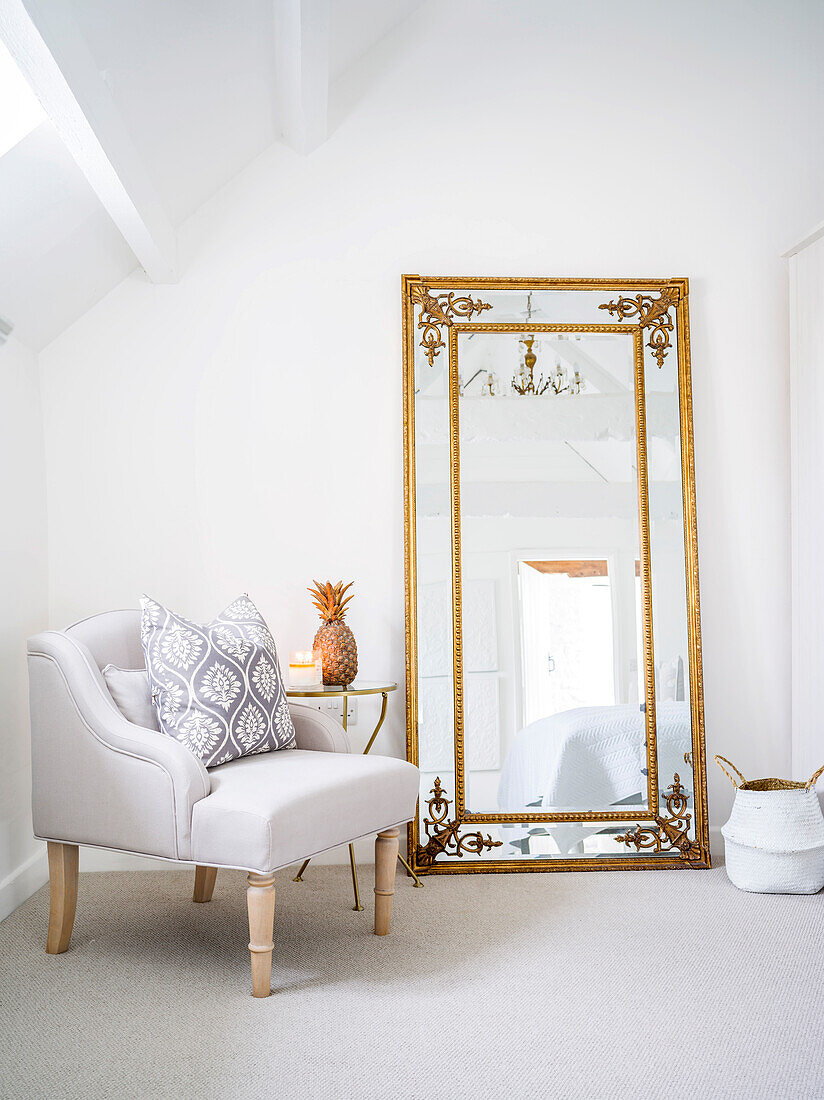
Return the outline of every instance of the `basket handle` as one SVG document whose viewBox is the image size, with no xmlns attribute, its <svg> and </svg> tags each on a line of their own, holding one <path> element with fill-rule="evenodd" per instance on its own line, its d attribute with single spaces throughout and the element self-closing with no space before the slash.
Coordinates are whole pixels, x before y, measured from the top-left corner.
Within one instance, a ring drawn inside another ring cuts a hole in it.
<svg viewBox="0 0 824 1100">
<path fill-rule="evenodd" d="M 821 766 L 813 775 L 809 780 L 806 785 L 805 789 L 809 790 L 813 788 L 818 780 L 824 773 L 824 765 Z"/>
<path fill-rule="evenodd" d="M 742 784 L 746 783 L 746 779 L 736 766 L 732 764 L 729 760 L 719 755 L 715 755 L 715 761 L 724 773 L 730 780 L 733 786 L 737 789 L 739 785 L 730 773 L 724 766 L 724 764 L 729 765 L 739 778 Z M 824 773 L 824 767 L 820 770 Z M 822 774 L 820 772 L 816 774 Z"/>
</svg>

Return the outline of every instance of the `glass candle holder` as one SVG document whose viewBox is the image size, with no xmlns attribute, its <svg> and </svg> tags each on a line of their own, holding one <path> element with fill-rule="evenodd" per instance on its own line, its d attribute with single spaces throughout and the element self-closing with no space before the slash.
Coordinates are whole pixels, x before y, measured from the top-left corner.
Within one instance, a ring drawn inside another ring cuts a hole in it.
<svg viewBox="0 0 824 1100">
<path fill-rule="evenodd" d="M 290 656 L 289 665 L 289 683 L 292 688 L 317 686 L 323 681 L 319 663 L 313 650 L 294 651 Z"/>
</svg>

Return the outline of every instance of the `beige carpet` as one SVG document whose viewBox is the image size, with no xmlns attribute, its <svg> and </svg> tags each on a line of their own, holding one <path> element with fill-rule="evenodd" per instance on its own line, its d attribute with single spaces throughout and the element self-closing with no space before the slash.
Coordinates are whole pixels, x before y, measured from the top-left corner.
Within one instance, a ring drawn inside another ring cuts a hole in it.
<svg viewBox="0 0 824 1100">
<path fill-rule="evenodd" d="M 318 867 L 299 885 L 279 874 L 272 998 L 251 999 L 242 874 L 221 873 L 211 905 L 193 905 L 189 871 L 83 874 L 72 947 L 60 957 L 43 954 L 48 902 L 46 887 L 0 925 L 0 1095 L 6 1100 L 41 1098 L 360 1098 L 440 1100 L 549 1097 L 615 1100 L 622 1098 L 823 1097 L 824 1087 L 824 897 L 751 896 L 732 889 L 723 871 L 473 876 L 430 879 L 421 891 L 398 875 L 393 935 L 378 939 L 371 934 L 371 905 L 361 914 L 352 912 L 347 869 Z M 369 887 L 371 867 L 361 877 Z"/>
</svg>

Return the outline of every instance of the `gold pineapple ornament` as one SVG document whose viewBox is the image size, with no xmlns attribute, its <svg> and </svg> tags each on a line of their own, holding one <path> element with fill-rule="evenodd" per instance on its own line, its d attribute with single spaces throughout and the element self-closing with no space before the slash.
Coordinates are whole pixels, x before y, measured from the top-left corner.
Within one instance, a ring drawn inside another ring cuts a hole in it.
<svg viewBox="0 0 824 1100">
<path fill-rule="evenodd" d="M 353 593 L 345 597 L 346 592 L 352 587 L 353 581 L 344 586 L 342 581 L 333 586 L 330 581 L 324 584 L 314 581 L 314 588 L 308 589 L 319 612 L 323 624 L 316 633 L 313 645 L 321 650 L 323 684 L 328 686 L 349 685 L 355 680 L 358 667 L 356 642 L 351 630 L 344 621 L 347 603 L 353 598 Z"/>
</svg>

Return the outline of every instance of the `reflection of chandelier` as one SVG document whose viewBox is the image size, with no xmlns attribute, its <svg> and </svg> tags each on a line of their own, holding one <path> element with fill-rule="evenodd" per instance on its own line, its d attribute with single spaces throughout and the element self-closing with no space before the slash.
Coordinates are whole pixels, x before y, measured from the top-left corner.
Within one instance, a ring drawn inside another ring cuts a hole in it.
<svg viewBox="0 0 824 1100">
<path fill-rule="evenodd" d="M 512 378 L 512 387 L 519 395 L 541 395 L 549 389 L 556 395 L 567 393 L 571 396 L 580 394 L 583 383 L 579 371 L 575 368 L 572 380 L 565 369 L 558 360 L 555 372 L 545 381 L 542 374 L 535 383 L 534 372 L 537 356 L 533 349 L 535 337 L 531 335 L 522 340 L 527 349 L 519 373 Z"/>
<path fill-rule="evenodd" d="M 524 355 L 524 360 L 520 370 L 520 377 L 516 374 L 512 380 L 512 388 L 521 395 L 532 394 L 539 395 L 544 393 L 551 384 L 550 380 L 545 382 L 542 375 L 539 378 L 537 386 L 534 379 L 534 368 L 538 358 L 533 351 L 534 336 L 528 336 L 522 340 L 527 349 Z"/>
</svg>

